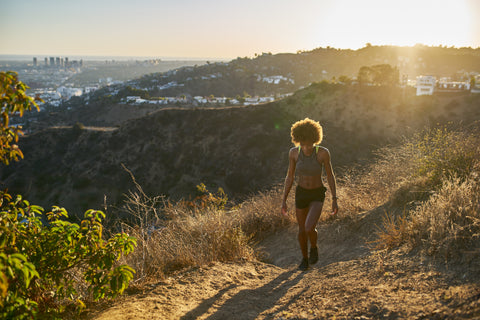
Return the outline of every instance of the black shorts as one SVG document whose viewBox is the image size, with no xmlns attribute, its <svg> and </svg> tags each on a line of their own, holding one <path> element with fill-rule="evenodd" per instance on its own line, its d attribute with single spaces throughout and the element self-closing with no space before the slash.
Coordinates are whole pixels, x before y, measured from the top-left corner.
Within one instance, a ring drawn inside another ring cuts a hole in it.
<svg viewBox="0 0 480 320">
<path fill-rule="evenodd" d="M 296 208 L 300 209 L 304 209 L 308 207 L 311 203 L 312 202 L 316 201 L 320 202 L 324 202 L 325 198 L 325 194 L 327 189 L 323 186 L 318 188 L 312 189 L 306 189 L 299 186 L 296 187 L 295 200 Z"/>
</svg>

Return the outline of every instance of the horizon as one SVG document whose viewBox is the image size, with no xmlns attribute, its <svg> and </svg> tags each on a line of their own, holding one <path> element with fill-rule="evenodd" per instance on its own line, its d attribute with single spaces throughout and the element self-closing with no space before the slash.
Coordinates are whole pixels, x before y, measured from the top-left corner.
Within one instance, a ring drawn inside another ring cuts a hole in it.
<svg viewBox="0 0 480 320">
<path fill-rule="evenodd" d="M 97 61 L 111 60 L 114 61 L 124 61 L 147 60 L 153 60 L 158 59 L 162 61 L 199 61 L 222 62 L 228 62 L 234 59 L 227 58 L 197 57 L 172 57 L 150 56 L 125 56 L 103 55 L 82 55 L 74 54 L 70 55 L 48 54 L 0 54 L 0 61 L 29 61 L 36 57 L 40 61 L 45 58 L 56 57 L 66 57 L 74 60 Z M 448 46 L 440 44 L 435 46 L 431 44 L 431 46 L 419 43 L 411 46 L 385 45 L 378 45 L 367 43 L 364 47 L 355 49 L 329 47 L 331 46 L 314 48 L 307 51 L 313 51 L 317 49 L 328 48 L 339 50 L 351 50 L 356 51 L 364 48 L 368 46 L 377 47 L 387 47 L 410 48 L 414 48 L 417 46 L 453 48 L 458 49 L 469 48 L 476 50 L 480 49 L 480 46 L 476 47 L 464 47 Z M 298 52 L 287 52 L 275 53 L 278 54 L 297 54 Z M 254 57 L 246 57 L 248 58 L 255 58 Z"/>
<path fill-rule="evenodd" d="M 418 43 L 430 46 L 480 47 L 480 1 L 472 0 L 405 0 L 401 1 L 367 0 L 360 2 L 352 0 L 305 0 L 257 1 L 253 0 L 235 1 L 206 0 L 201 3 L 191 0 L 139 0 L 133 3 L 127 0 L 109 1 L 87 0 L 80 2 L 45 0 L 39 5 L 36 1 L 30 0 L 15 2 L 0 0 L 0 44 L 0 55 L 147 57 L 211 60 L 230 60 L 239 57 L 249 57 L 266 52 L 274 54 L 308 51 L 321 47 L 358 50 L 368 43 L 373 45 L 412 46 Z"/>
<path fill-rule="evenodd" d="M 36 57 L 40 61 L 45 58 L 56 57 L 65 57 L 69 58 L 73 60 L 78 60 L 82 59 L 88 61 L 98 61 L 109 60 L 122 61 L 145 60 L 150 60 L 159 59 L 162 61 L 205 61 L 209 60 L 214 61 L 224 61 L 225 59 L 206 58 L 198 57 L 169 57 L 147 56 L 121 56 L 105 55 L 107 56 L 99 55 L 80 55 L 76 54 L 68 55 L 51 54 L 47 55 L 43 54 L 0 54 L 0 61 L 29 61 Z"/>
</svg>

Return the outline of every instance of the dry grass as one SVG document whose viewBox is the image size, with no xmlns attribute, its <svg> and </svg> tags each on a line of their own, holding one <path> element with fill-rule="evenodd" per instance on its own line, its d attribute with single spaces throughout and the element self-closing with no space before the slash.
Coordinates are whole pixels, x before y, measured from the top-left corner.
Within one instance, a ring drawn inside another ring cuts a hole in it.
<svg viewBox="0 0 480 320">
<path fill-rule="evenodd" d="M 253 258 L 253 250 L 249 245 L 249 238 L 239 227 L 233 219 L 229 219 L 228 214 L 221 211 L 209 211 L 208 213 L 196 214 L 168 221 L 162 226 L 146 234 L 138 227 L 129 228 L 128 232 L 139 239 L 139 247 L 136 255 L 129 256 L 131 266 L 144 265 L 143 279 L 139 276 L 139 280 L 147 280 L 151 278 L 161 278 L 168 273 L 182 268 L 207 264 L 213 261 L 223 261 Z"/>
<path fill-rule="evenodd" d="M 136 190 L 128 193 L 123 210 L 132 216 L 131 223 L 121 223 L 119 228 L 137 238 L 137 248 L 134 253 L 129 255 L 124 262 L 133 267 L 137 272 L 135 282 L 140 285 L 163 278 L 166 274 L 185 268 L 205 265 L 215 261 L 253 260 L 257 258 L 257 253 L 254 248 L 256 242 L 269 233 L 286 226 L 294 221 L 294 216 L 285 218 L 280 214 L 281 192 L 277 190 L 257 194 L 241 204 L 230 208 L 224 206 L 227 201 L 225 194 L 219 190 L 216 194 L 211 193 L 202 186 L 203 195 L 192 201 L 181 201 L 177 203 L 173 203 L 161 197 L 148 197 L 136 182 L 132 174 L 132 178 L 136 185 Z"/>
<path fill-rule="evenodd" d="M 337 178 L 338 185 L 337 190 L 340 200 L 339 205 L 341 206 L 340 217 L 354 217 L 359 213 L 367 211 L 392 201 L 392 196 L 402 185 L 406 183 L 407 178 L 413 169 L 414 165 L 410 160 L 413 156 L 414 150 L 409 144 L 405 143 L 400 146 L 390 146 L 379 149 L 376 153 L 376 161 L 362 167 L 359 166 L 351 168 Z"/>
<path fill-rule="evenodd" d="M 260 193 L 251 197 L 240 205 L 236 213 L 242 228 L 247 234 L 254 236 L 254 240 L 260 240 L 269 234 L 285 227 L 285 226 L 297 222 L 294 213 L 294 204 L 293 197 L 289 197 L 287 204 L 289 211 L 288 217 L 283 217 L 280 213 L 283 191 L 280 187 L 267 192 Z"/>
<path fill-rule="evenodd" d="M 419 135 L 406 142 L 405 146 L 414 150 L 409 161 L 412 165 L 410 173 L 393 193 L 391 198 L 392 211 L 403 205 L 404 216 L 395 219 L 393 213 L 383 222 L 383 230 L 378 233 L 377 248 L 392 248 L 406 243 L 412 248 L 418 248 L 430 255 L 447 258 L 458 257 L 464 252 L 480 251 L 480 136 L 475 128 L 464 129 L 460 128 L 455 131 L 444 129 L 439 129 L 427 132 L 423 136 Z"/>
<path fill-rule="evenodd" d="M 477 250 L 480 249 L 479 245 L 480 229 L 480 181 L 478 178 L 478 172 L 474 172 L 472 176 L 463 181 L 458 178 L 451 179 L 444 182 L 440 190 L 426 202 L 411 213 L 410 223 L 408 227 L 405 231 L 405 236 L 412 247 L 422 246 L 429 254 L 441 256 L 446 258 L 459 256 L 465 251 Z"/>
<path fill-rule="evenodd" d="M 406 215 L 397 216 L 393 215 L 386 214 L 383 219 L 382 224 L 384 229 L 379 231 L 377 234 L 378 238 L 373 242 L 374 246 L 372 247 L 375 249 L 392 249 L 396 247 L 400 244 L 404 242 L 406 238 L 406 231 L 408 227 L 409 223 Z"/>
</svg>

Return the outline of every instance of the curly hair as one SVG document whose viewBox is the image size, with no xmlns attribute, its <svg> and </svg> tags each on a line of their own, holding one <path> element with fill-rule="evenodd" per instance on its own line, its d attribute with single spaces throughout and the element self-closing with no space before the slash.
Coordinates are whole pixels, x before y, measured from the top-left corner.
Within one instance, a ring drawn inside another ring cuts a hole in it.
<svg viewBox="0 0 480 320">
<path fill-rule="evenodd" d="M 308 118 L 303 119 L 305 120 L 301 120 L 294 123 L 291 128 L 291 132 L 292 142 L 297 146 L 302 142 L 311 142 L 314 144 L 319 144 L 323 139 L 323 131 L 322 127 L 318 122 Z"/>
</svg>

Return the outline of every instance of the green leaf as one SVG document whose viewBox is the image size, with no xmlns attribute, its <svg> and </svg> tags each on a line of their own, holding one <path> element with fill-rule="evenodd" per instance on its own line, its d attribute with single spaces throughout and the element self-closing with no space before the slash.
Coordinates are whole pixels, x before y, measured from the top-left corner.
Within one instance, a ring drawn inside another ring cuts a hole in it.
<svg viewBox="0 0 480 320">
<path fill-rule="evenodd" d="M 15 274 L 12 268 L 10 267 L 12 266 L 7 266 L 7 275 L 12 279 L 16 278 L 15 277 Z"/>
</svg>

